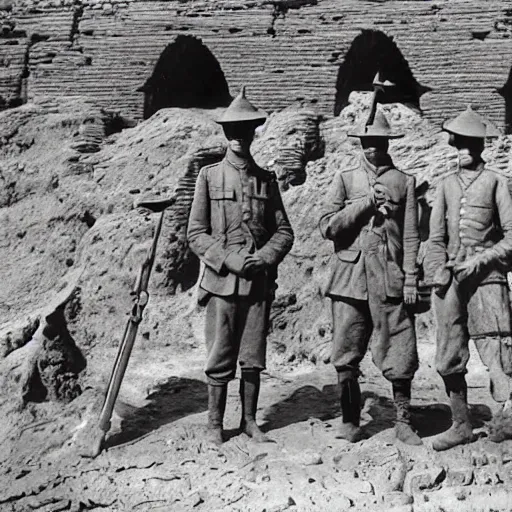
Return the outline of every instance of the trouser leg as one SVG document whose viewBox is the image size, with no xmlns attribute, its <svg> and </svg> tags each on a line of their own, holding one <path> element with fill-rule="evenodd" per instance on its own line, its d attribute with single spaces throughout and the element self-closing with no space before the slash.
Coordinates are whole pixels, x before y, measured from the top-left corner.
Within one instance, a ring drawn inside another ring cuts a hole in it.
<svg viewBox="0 0 512 512">
<path fill-rule="evenodd" d="M 236 299 L 230 297 L 223 297 L 211 296 L 206 308 L 205 336 L 207 347 L 207 361 L 205 371 L 208 382 L 208 440 L 217 445 L 223 442 L 223 421 L 227 398 L 227 390 L 228 382 L 234 378 L 236 370 L 236 363 L 238 352 L 238 340 L 236 335 L 235 322 L 237 311 Z"/>
<path fill-rule="evenodd" d="M 332 300 L 333 329 L 331 362 L 335 367 L 337 372 L 357 379 L 359 372 L 359 366 L 367 350 L 373 326 L 370 315 L 367 301 L 358 300 L 345 298 L 346 299 Z"/>
<path fill-rule="evenodd" d="M 333 344 L 332 361 L 338 373 L 338 379 L 342 417 L 342 421 L 336 437 L 355 442 L 361 438 L 361 432 L 359 427 L 361 406 L 361 393 L 358 381 L 359 371 L 359 365 L 367 349 L 372 329 L 372 324 L 366 301 L 361 301 L 346 299 L 344 300 L 332 300 L 333 326 Z"/>
<path fill-rule="evenodd" d="M 501 403 L 509 399 L 512 391 L 512 380 L 510 376 L 512 372 L 512 327 L 509 294 L 508 286 L 504 283 L 488 283 L 478 287 L 468 300 L 468 327 L 469 335 L 474 341 L 482 363 L 489 369 L 490 385 L 490 390 L 493 398 L 496 402 Z"/>
<path fill-rule="evenodd" d="M 256 414 L 258 405 L 260 386 L 260 374 L 266 364 L 266 340 L 268 328 L 270 302 L 264 284 L 254 283 L 250 296 L 244 304 L 237 319 L 237 332 L 239 332 L 240 342 L 239 362 L 241 369 L 240 394 L 242 406 L 241 430 L 258 442 L 271 441 L 262 432 L 256 424 Z"/>
<path fill-rule="evenodd" d="M 236 376 L 236 366 L 239 350 L 239 335 L 236 327 L 240 306 L 243 302 L 238 296 L 227 297 L 211 296 L 206 308 L 205 337 L 207 348 L 207 359 L 205 371 L 209 384 L 216 385 L 225 385 Z"/>
<path fill-rule="evenodd" d="M 383 300 L 377 296 L 370 296 L 369 306 L 374 327 L 374 338 L 371 345 L 372 357 L 375 364 L 381 371 L 384 377 L 390 381 L 403 380 L 412 380 L 419 365 L 414 316 L 404 304 L 402 299 L 395 299 L 387 298 Z"/>
<path fill-rule="evenodd" d="M 436 331 L 436 369 L 443 378 L 452 375 L 465 374 L 469 356 L 469 337 L 467 325 L 468 318 L 466 301 L 458 283 L 454 278 L 444 297 L 440 297 L 433 293 L 433 303 L 437 326 Z"/>
</svg>

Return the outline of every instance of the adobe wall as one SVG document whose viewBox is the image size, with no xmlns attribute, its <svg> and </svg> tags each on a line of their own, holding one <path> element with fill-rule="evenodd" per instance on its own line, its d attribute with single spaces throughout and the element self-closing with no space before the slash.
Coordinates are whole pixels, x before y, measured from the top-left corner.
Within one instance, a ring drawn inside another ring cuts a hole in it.
<svg viewBox="0 0 512 512">
<path fill-rule="evenodd" d="M 354 38 L 365 28 L 378 29 L 393 37 L 419 83 L 434 89 L 421 97 L 421 107 L 429 118 L 438 121 L 464 108 L 469 102 L 501 127 L 505 122 L 505 100 L 496 90 L 505 84 L 512 64 L 512 10 L 509 2 L 493 0 L 386 1 L 332 0 L 172 0 L 166 1 L 118 0 L 17 0 L 12 5 L 12 12 L 2 11 L 4 19 L 0 37 L 0 94 L 8 104 L 74 95 L 87 96 L 139 119 L 143 110 L 143 94 L 137 90 L 151 74 L 156 61 L 166 45 L 178 34 L 198 35 L 219 61 L 232 93 L 236 94 L 241 84 L 248 84 L 248 95 L 261 107 L 268 110 L 281 109 L 298 98 L 316 104 L 319 111 L 328 115 L 333 113 L 337 70 Z M 10 0 L 1 0 L 0 8 L 8 8 Z"/>
</svg>

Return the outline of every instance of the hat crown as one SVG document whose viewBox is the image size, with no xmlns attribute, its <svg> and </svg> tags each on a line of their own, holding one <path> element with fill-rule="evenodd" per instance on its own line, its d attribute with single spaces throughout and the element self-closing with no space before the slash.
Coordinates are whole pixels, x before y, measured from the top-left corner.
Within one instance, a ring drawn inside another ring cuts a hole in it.
<svg viewBox="0 0 512 512">
<path fill-rule="evenodd" d="M 235 122 L 252 121 L 262 121 L 266 119 L 266 113 L 256 108 L 246 97 L 246 87 L 245 85 L 241 88 L 240 92 L 231 103 L 218 122 L 221 123 Z"/>
<path fill-rule="evenodd" d="M 377 108 L 373 122 L 371 125 L 367 125 L 357 130 L 357 133 L 349 134 L 349 136 L 360 137 L 372 137 L 395 138 L 399 138 L 403 136 L 403 134 L 399 134 L 393 131 L 386 117 L 382 111 L 378 108 Z"/>
<path fill-rule="evenodd" d="M 456 117 L 448 121 L 443 124 L 443 129 L 454 134 L 468 137 L 485 138 L 487 134 L 487 122 L 477 113 L 472 108 L 469 104 L 465 111 L 460 114 Z"/>
<path fill-rule="evenodd" d="M 384 114 L 381 110 L 377 109 L 373 123 L 370 125 L 366 126 L 366 130 L 376 132 L 383 133 L 388 132 L 390 135 L 392 131 L 389 122 Z"/>
</svg>

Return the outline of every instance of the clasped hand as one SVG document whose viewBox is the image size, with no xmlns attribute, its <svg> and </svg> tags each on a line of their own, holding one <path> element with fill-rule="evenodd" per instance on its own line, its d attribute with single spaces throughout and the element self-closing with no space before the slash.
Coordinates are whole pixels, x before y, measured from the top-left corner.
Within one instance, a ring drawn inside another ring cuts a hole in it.
<svg viewBox="0 0 512 512">
<path fill-rule="evenodd" d="M 393 206 L 391 202 L 391 192 L 388 187 L 380 183 L 376 183 L 372 189 L 372 201 L 375 205 L 378 211 L 387 217 L 393 209 Z"/>
<path fill-rule="evenodd" d="M 460 283 L 464 281 L 469 278 L 478 271 L 478 260 L 475 258 L 471 258 L 461 263 L 454 265 L 453 269 L 454 275 L 458 282 Z"/>
<path fill-rule="evenodd" d="M 226 267 L 230 272 L 235 274 L 240 277 L 247 278 L 251 278 L 261 271 L 266 267 L 266 263 L 261 257 L 254 253 L 253 254 L 232 252 L 227 257 L 224 263 Z"/>
</svg>

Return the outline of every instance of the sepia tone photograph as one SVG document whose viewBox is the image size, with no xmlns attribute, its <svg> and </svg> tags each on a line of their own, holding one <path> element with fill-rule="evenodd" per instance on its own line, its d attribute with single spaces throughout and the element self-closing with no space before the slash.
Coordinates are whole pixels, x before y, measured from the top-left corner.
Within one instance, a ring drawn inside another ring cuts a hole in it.
<svg viewBox="0 0 512 512">
<path fill-rule="evenodd" d="M 511 512 L 512 505 L 512 3 L 499 0 L 0 0 L 0 512 Z"/>
</svg>

